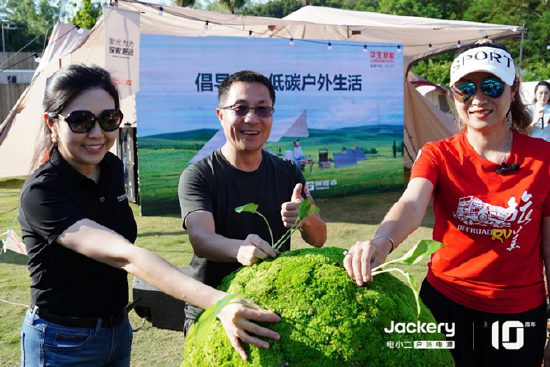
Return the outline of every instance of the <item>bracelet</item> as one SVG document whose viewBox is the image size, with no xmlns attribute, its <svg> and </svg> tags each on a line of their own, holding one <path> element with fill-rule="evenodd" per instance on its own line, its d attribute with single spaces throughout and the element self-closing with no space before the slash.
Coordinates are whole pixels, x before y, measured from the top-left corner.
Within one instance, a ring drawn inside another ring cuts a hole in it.
<svg viewBox="0 0 550 367">
<path fill-rule="evenodd" d="M 377 239 L 384 238 L 390 241 L 391 245 L 391 247 L 390 251 L 388 255 L 394 250 L 394 241 L 389 235 L 385 235 L 381 234 L 382 235 L 377 235 L 373 238 L 370 240 L 373 241 Z"/>
</svg>

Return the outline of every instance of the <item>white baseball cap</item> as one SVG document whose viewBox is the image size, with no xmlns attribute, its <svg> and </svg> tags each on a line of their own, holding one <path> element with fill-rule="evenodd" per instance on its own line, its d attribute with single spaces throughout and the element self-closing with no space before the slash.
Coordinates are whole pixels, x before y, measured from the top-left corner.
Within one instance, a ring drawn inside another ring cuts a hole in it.
<svg viewBox="0 0 550 367">
<path fill-rule="evenodd" d="M 514 85 L 515 75 L 515 67 L 513 59 L 509 53 L 502 49 L 491 47 L 476 47 L 468 50 L 460 54 L 452 63 L 450 71 L 450 84 L 453 85 L 462 78 L 470 73 L 479 72 L 487 72 L 496 76 L 510 86 Z"/>
</svg>

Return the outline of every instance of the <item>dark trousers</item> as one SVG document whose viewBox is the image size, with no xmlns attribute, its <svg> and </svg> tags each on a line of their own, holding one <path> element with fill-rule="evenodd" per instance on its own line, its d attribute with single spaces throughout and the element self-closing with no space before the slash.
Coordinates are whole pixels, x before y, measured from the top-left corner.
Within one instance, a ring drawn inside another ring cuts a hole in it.
<svg viewBox="0 0 550 367">
<path fill-rule="evenodd" d="M 547 306 L 546 302 L 535 308 L 522 313 L 506 314 L 486 313 L 462 306 L 444 296 L 438 291 L 425 279 L 421 287 L 420 296 L 425 305 L 429 308 L 438 323 L 455 323 L 455 335 L 447 340 L 455 340 L 455 349 L 450 349 L 457 367 L 468 366 L 466 367 L 479 366 L 541 367 L 546 340 Z"/>
</svg>

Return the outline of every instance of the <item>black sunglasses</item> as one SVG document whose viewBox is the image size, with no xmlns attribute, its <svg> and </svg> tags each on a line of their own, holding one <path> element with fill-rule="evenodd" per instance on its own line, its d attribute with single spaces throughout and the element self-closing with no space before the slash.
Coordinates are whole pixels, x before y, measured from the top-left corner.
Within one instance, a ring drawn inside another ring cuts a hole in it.
<svg viewBox="0 0 550 367">
<path fill-rule="evenodd" d="M 499 79 L 494 77 L 489 77 L 484 79 L 483 79 L 479 85 L 479 87 L 483 94 L 489 97 L 493 98 L 497 98 L 501 97 L 505 89 L 505 83 Z M 463 82 L 455 85 L 451 86 L 451 90 L 454 94 L 455 99 L 460 103 L 464 103 L 474 96 L 478 87 L 472 82 Z"/>
<path fill-rule="evenodd" d="M 275 110 L 273 107 L 267 106 L 259 106 L 253 108 L 249 106 L 236 104 L 231 106 L 221 107 L 221 109 L 229 109 L 235 112 L 236 115 L 242 117 L 247 115 L 251 109 L 253 110 L 258 117 L 263 118 L 267 118 L 272 116 Z"/>
<path fill-rule="evenodd" d="M 66 117 L 59 114 L 58 116 L 67 122 L 70 128 L 73 133 L 90 133 L 97 120 L 102 130 L 109 132 L 116 130 L 122 122 L 123 116 L 122 112 L 118 109 L 108 109 L 100 113 L 99 116 L 95 116 L 91 111 L 73 111 Z"/>
</svg>

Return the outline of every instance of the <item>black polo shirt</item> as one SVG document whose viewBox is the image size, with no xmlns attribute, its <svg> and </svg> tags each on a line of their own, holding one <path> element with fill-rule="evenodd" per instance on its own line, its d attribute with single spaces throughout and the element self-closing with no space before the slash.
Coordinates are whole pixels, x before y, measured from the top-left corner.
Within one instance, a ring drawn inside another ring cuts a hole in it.
<svg viewBox="0 0 550 367">
<path fill-rule="evenodd" d="M 44 310 L 59 316 L 88 317 L 103 317 L 113 315 L 128 303 L 127 273 L 86 257 L 64 247 L 56 242 L 57 237 L 79 220 L 87 218 L 113 230 L 133 243 L 137 235 L 137 227 L 125 193 L 123 177 L 123 167 L 121 161 L 111 153 L 107 153 L 100 163 L 100 178 L 98 184 L 75 170 L 55 151 L 50 159 L 29 177 L 22 189 L 18 219 L 21 225 L 23 239 L 29 256 L 29 269 L 32 280 L 31 291 L 31 301 Z M 109 246 L 109 243 L 97 243 L 97 246 Z"/>
</svg>

